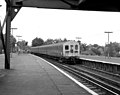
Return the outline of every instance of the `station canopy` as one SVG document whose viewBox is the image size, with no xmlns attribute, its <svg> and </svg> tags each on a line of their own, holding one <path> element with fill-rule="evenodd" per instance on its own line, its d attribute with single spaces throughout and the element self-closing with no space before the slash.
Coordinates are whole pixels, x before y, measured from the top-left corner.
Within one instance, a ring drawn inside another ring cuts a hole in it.
<svg viewBox="0 0 120 95">
<path fill-rule="evenodd" d="M 120 10 L 119 6 L 120 4 L 118 1 L 119 0 L 12 0 L 12 5 L 13 7 L 17 6 L 15 7 L 19 6 L 26 7 L 30 7 L 45 8 L 59 9 L 63 9 L 78 10 L 83 10 L 98 11 L 112 11 L 119 12 Z"/>
</svg>

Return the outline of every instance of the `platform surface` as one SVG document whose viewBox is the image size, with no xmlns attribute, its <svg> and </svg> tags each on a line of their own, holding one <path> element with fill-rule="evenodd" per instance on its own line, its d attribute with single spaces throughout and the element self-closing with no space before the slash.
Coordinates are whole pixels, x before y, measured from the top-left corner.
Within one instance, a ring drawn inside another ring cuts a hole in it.
<svg viewBox="0 0 120 95">
<path fill-rule="evenodd" d="M 11 69 L 9 70 L 4 70 L 4 59 L 3 55 L 0 55 L 0 95 L 91 95 L 91 94 L 87 92 L 87 91 L 80 87 L 75 83 L 67 77 L 50 65 L 46 62 L 40 58 L 34 55 L 28 54 L 24 54 L 16 55 L 18 54 L 13 54 L 11 60 Z"/>
</svg>

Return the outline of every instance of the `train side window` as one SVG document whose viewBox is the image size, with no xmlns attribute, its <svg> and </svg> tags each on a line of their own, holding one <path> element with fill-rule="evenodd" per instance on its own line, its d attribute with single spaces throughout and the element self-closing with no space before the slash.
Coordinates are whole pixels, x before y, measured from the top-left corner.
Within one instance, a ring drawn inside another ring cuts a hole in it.
<svg viewBox="0 0 120 95">
<path fill-rule="evenodd" d="M 65 45 L 65 50 L 68 50 L 69 48 L 69 46 L 67 45 Z"/>
<path fill-rule="evenodd" d="M 75 45 L 75 49 L 78 50 L 78 45 Z"/>
</svg>

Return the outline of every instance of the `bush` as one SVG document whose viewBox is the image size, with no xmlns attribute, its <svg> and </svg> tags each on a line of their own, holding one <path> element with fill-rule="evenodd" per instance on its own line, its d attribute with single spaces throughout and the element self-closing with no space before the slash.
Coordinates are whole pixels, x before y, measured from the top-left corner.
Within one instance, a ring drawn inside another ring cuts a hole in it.
<svg viewBox="0 0 120 95">
<path fill-rule="evenodd" d="M 119 52 L 117 55 L 116 53 L 116 57 L 120 57 L 120 56 Z"/>
</svg>

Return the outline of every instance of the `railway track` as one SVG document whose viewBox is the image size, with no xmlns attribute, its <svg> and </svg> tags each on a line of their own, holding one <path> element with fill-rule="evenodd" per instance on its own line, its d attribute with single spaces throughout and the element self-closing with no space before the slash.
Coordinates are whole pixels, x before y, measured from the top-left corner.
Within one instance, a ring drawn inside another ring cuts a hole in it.
<svg viewBox="0 0 120 95">
<path fill-rule="evenodd" d="M 111 75 L 104 74 L 104 72 L 95 71 L 97 72 L 89 70 L 85 70 L 84 68 L 81 68 L 77 66 L 73 66 L 70 68 L 73 68 L 78 71 L 84 73 L 88 75 L 87 77 L 89 80 L 89 76 L 93 78 L 93 81 L 105 87 L 106 88 L 107 88 L 112 91 L 116 93 L 120 93 L 120 89 L 119 91 L 120 86 L 120 82 L 119 81 L 120 77 L 114 75 L 113 79 Z"/>
<path fill-rule="evenodd" d="M 117 82 L 116 81 L 105 78 L 104 77 L 99 75 L 95 73 L 92 73 L 86 70 L 86 71 L 79 68 L 78 66 L 76 67 L 73 65 L 69 65 L 61 64 L 52 60 L 53 61 L 46 59 L 49 61 L 60 68 L 70 73 L 71 74 L 80 82 L 95 92 L 99 94 L 97 95 L 119 95 L 120 91 L 120 84 Z"/>
</svg>

